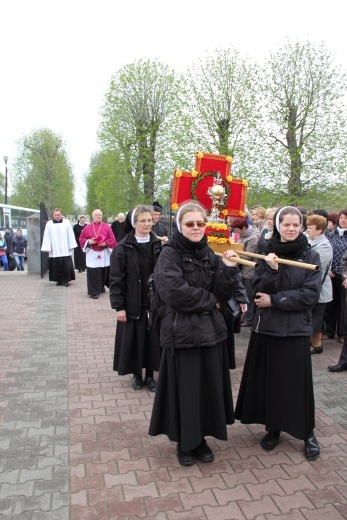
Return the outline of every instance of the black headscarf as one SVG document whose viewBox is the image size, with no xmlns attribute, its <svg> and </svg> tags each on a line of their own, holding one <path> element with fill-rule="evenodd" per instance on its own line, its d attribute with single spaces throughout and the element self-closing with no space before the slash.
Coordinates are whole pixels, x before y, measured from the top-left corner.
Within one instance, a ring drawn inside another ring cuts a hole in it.
<svg viewBox="0 0 347 520">
<path fill-rule="evenodd" d="M 279 230 L 279 221 L 280 215 L 284 209 L 290 208 L 294 214 L 297 214 L 300 218 L 300 222 L 302 225 L 302 215 L 298 209 L 294 207 L 290 206 L 286 206 L 278 210 L 277 210 L 274 216 L 274 222 L 273 235 L 268 244 L 266 254 L 271 253 L 275 253 L 278 257 L 285 258 L 293 260 L 300 258 L 307 249 L 309 247 L 307 237 L 300 232 L 298 236 L 295 240 L 288 242 L 281 242 L 281 238 Z"/>
</svg>

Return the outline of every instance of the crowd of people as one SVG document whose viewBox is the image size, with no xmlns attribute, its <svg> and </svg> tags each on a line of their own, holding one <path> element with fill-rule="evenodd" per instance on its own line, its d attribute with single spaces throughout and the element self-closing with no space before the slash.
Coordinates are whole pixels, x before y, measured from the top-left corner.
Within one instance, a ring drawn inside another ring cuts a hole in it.
<svg viewBox="0 0 347 520">
<path fill-rule="evenodd" d="M 87 295 L 95 300 L 109 288 L 110 302 L 117 320 L 113 368 L 120 375 L 132 374 L 132 387 L 136 392 L 145 387 L 155 394 L 149 432 L 153 436 L 164 434 L 177 444 L 177 459 L 182 466 L 190 466 L 198 461 L 213 462 L 214 456 L 206 440 L 207 435 L 224 441 L 227 437 L 227 426 L 238 420 L 246 424 L 263 424 L 266 432 L 260 443 L 265 451 L 274 450 L 284 432 L 304 442 L 304 454 L 309 461 L 319 457 L 320 448 L 314 432 L 315 412 L 311 357 L 324 352 L 324 340 L 334 338 L 343 345 L 338 363 L 327 368 L 331 373 L 347 371 L 347 306 L 345 302 L 347 292 L 347 210 L 329 214 L 322 208 L 308 212 L 300 206 L 268 207 L 255 206 L 242 217 L 227 217 L 232 239 L 244 247 L 236 251 L 230 247 L 220 258 L 209 247 L 205 233 L 207 213 L 197 202 L 187 202 L 178 209 L 174 225 L 168 229 L 161 220 L 161 205 L 156 201 L 151 205 L 138 205 L 126 213 L 120 213 L 111 225 L 104 222 L 101 210 L 95 208 L 89 225 L 82 214 L 73 229 L 59 208 L 53 211 L 53 219 L 47 223 L 41 250 L 49 252 L 49 280 L 68 288 L 76 272 L 87 272 Z M 242 327 L 250 327 L 250 338 L 237 401 L 234 410 L 229 369 L 235 368 L 235 334 Z M 18 229 L 9 250 L 19 269 L 23 269 L 26 243 Z M 244 252 L 261 255 L 255 267 L 239 264 Z M 6 239 L 0 235 L 0 260 L 6 255 Z M 154 311 L 158 316 L 157 327 L 152 326 Z"/>
<path fill-rule="evenodd" d="M 0 266 L 2 262 L 5 271 L 17 269 L 17 271 L 24 271 L 24 263 L 26 255 L 27 249 L 27 242 L 26 238 L 22 234 L 22 229 L 17 229 L 15 234 L 13 237 L 9 229 L 6 229 L 3 237 L 0 231 Z"/>
</svg>

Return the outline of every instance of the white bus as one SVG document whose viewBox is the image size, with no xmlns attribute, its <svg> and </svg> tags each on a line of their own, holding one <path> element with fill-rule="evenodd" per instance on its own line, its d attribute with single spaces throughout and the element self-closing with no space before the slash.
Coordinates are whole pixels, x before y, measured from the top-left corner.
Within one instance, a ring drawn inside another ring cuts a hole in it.
<svg viewBox="0 0 347 520">
<path fill-rule="evenodd" d="M 34 214 L 40 214 L 40 210 L 20 207 L 11 205 L 4 204 L 0 204 L 0 231 L 3 237 L 6 229 L 10 229 L 12 236 L 19 227 L 22 231 L 23 236 L 27 237 L 27 217 L 28 217 Z"/>
</svg>

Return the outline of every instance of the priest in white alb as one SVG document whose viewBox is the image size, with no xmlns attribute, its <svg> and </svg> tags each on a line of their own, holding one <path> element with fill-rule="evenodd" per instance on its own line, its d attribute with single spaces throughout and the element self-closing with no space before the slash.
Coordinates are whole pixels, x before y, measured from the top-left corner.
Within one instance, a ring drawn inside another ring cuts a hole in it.
<svg viewBox="0 0 347 520">
<path fill-rule="evenodd" d="M 117 243 L 112 230 L 108 224 L 102 222 L 102 213 L 100 209 L 95 209 L 92 214 L 92 222 L 84 227 L 79 239 L 82 250 L 86 253 L 87 279 L 87 285 L 88 295 L 94 299 L 98 299 L 100 294 L 105 292 L 105 286 L 108 286 L 109 282 L 110 258 L 113 249 Z"/>
<path fill-rule="evenodd" d="M 63 217 L 61 209 L 57 208 L 53 210 L 53 219 L 46 223 L 41 250 L 49 253 L 49 281 L 55 281 L 57 286 L 62 285 L 68 287 L 71 280 L 75 280 L 75 273 L 71 255 L 73 250 L 77 245 L 72 227 L 69 221 Z"/>
</svg>

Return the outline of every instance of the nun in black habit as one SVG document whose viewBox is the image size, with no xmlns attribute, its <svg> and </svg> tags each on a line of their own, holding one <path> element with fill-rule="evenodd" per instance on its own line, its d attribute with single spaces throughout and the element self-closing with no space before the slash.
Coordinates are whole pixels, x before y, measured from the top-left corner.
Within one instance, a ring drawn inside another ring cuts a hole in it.
<svg viewBox="0 0 347 520">
<path fill-rule="evenodd" d="M 154 272 L 155 287 L 163 304 L 163 316 L 160 328 L 160 338 L 163 351 L 149 431 L 152 436 L 164 434 L 177 443 L 177 459 L 182 466 L 189 466 L 199 461 L 212 462 L 214 457 L 205 440 L 205 435 L 224 440 L 228 439 L 226 425 L 234 423 L 233 405 L 226 343 L 227 335 L 225 321 L 219 310 L 220 304 L 228 301 L 233 294 L 241 276 L 236 264 L 231 258 L 238 255 L 233 251 L 227 251 L 222 259 L 218 258 L 208 246 L 204 232 L 207 218 L 202 207 L 194 203 L 182 205 L 177 214 L 177 228 L 163 249 Z"/>
<path fill-rule="evenodd" d="M 308 460 L 315 460 L 320 452 L 318 443 L 314 435 L 315 411 L 310 346 L 310 337 L 312 333 L 312 307 L 318 302 L 321 285 L 321 271 L 288 265 L 280 264 L 275 261 L 276 257 L 313 264 L 320 266 L 320 257 L 308 244 L 306 236 L 301 233 L 302 215 L 295 207 L 287 206 L 275 212 L 273 235 L 269 242 L 269 252 L 264 260 L 256 267 L 253 280 L 253 292 L 255 297 L 256 313 L 252 324 L 251 335 L 234 416 L 245 424 L 263 424 L 268 432 L 261 441 L 261 445 L 266 452 L 274 449 L 280 438 L 281 430 L 305 442 L 305 455 Z"/>
<path fill-rule="evenodd" d="M 151 230 L 152 226 L 152 207 L 142 205 L 135 208 L 129 217 L 132 225 L 132 229 L 112 252 L 110 262 L 110 275 L 109 284 L 111 307 L 117 311 L 117 326 L 116 333 L 113 370 L 117 371 L 119 375 L 133 374 L 132 386 L 136 390 L 141 390 L 145 384 L 150 392 L 156 392 L 156 382 L 154 378 L 154 372 L 159 370 L 161 353 L 159 337 L 148 324 L 149 290 L 148 280 L 153 271 L 162 248 L 161 242 Z M 142 372 L 145 368 L 145 377 L 143 381 Z"/>
</svg>

